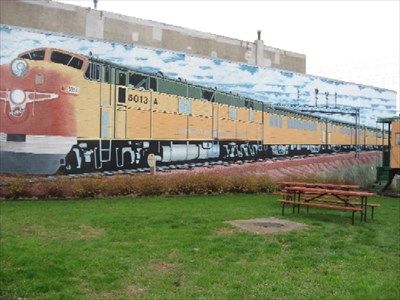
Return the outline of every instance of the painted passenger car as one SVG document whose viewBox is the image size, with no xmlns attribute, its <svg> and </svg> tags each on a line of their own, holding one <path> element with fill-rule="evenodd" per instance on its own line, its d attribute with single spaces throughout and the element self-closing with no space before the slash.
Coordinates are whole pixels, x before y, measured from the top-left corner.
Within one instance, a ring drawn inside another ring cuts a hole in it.
<svg viewBox="0 0 400 300">
<path fill-rule="evenodd" d="M 259 101 L 188 83 L 182 79 L 176 80 L 165 77 L 162 73 L 152 74 L 140 72 L 108 61 L 52 48 L 40 48 L 23 53 L 9 64 L 1 65 L 0 96 L 0 114 L 1 172 L 40 174 L 52 174 L 59 170 L 69 173 L 74 173 L 144 167 L 149 153 L 155 154 L 159 164 L 212 160 L 250 159 L 270 157 L 278 155 L 293 155 L 335 151 L 346 151 L 357 148 L 371 149 L 381 144 L 380 132 L 373 128 L 357 127 L 351 124 L 333 121 L 271 106 Z"/>
</svg>

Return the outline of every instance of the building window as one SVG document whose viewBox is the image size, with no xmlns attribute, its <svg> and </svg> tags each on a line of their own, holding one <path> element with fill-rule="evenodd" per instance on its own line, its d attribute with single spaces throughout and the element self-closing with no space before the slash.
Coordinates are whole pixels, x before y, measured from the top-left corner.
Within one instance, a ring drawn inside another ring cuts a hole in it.
<svg viewBox="0 0 400 300">
<path fill-rule="evenodd" d="M 396 133 L 396 145 L 400 145 L 400 133 Z"/>
</svg>

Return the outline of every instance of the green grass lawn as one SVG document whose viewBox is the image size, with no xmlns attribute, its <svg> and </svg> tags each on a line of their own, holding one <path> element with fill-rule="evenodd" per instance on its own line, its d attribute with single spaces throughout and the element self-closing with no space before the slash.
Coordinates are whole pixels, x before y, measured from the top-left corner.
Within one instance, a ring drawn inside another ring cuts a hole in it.
<svg viewBox="0 0 400 300">
<path fill-rule="evenodd" d="M 330 299 L 400 299 L 400 265 L 399 256 L 400 202 L 396 199 L 382 198 L 369 200 L 384 205 L 376 211 L 376 219 L 361 225 L 358 216 L 355 227 L 351 225 L 349 213 L 311 209 L 309 214 L 292 215 L 289 208 L 285 218 L 310 225 L 306 230 L 265 236 L 235 231 L 223 222 L 228 220 L 258 218 L 271 216 L 280 217 L 281 208 L 277 203 L 278 196 L 254 195 L 227 195 L 222 196 L 160 197 L 131 199 L 127 198 L 100 200 L 1 202 L 1 260 L 0 271 L 1 295 L 5 298 L 64 298 L 68 299 L 149 298 L 220 298 Z"/>
</svg>

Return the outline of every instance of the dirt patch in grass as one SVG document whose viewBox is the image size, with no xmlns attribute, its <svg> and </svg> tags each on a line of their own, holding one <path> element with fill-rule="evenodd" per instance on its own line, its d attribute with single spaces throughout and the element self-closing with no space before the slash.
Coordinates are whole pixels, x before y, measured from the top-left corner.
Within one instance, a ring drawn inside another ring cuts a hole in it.
<svg viewBox="0 0 400 300">
<path fill-rule="evenodd" d="M 223 228 L 218 228 L 215 232 L 216 235 L 224 236 L 225 235 L 229 235 L 237 233 L 243 232 L 243 230 L 237 227 L 221 227 Z"/>
<path fill-rule="evenodd" d="M 139 296 L 148 290 L 146 288 L 134 285 L 130 285 L 126 288 L 125 292 L 126 296 L 131 297 Z"/>
<path fill-rule="evenodd" d="M 103 236 L 105 232 L 103 228 L 96 228 L 88 225 L 82 224 L 80 225 L 78 230 L 75 230 L 63 227 L 53 228 L 51 229 L 41 225 L 34 224 L 32 225 L 27 225 L 23 226 L 20 230 L 21 235 L 26 236 L 34 236 L 42 238 L 54 239 L 59 240 L 87 240 Z"/>
<path fill-rule="evenodd" d="M 97 228 L 82 224 L 79 228 L 78 235 L 79 239 L 88 240 L 90 239 L 99 237 L 104 235 L 104 229 L 100 228 Z"/>
<path fill-rule="evenodd" d="M 282 219 L 273 218 L 273 217 L 271 218 L 256 219 L 244 220 L 240 220 L 228 221 L 228 223 L 240 229 L 258 234 L 269 234 L 285 232 L 303 229 L 307 227 L 307 225 Z"/>
<path fill-rule="evenodd" d="M 20 230 L 21 235 L 26 236 L 40 236 L 47 235 L 45 228 L 39 225 L 26 225 L 28 226 L 23 226 Z"/>
<path fill-rule="evenodd" d="M 124 289 L 119 290 L 101 291 L 94 291 L 93 289 L 89 288 L 84 284 L 81 287 L 89 299 L 106 299 L 104 300 L 113 299 L 134 299 L 143 297 L 143 294 L 149 290 L 147 288 L 136 285 L 129 285 Z"/>
<path fill-rule="evenodd" d="M 152 265 L 152 266 L 155 270 L 159 272 L 163 272 L 165 273 L 170 272 L 175 269 L 175 265 L 170 263 L 164 262 L 154 262 Z"/>
<path fill-rule="evenodd" d="M 93 295 L 92 293 L 93 299 L 102 299 L 106 300 L 111 299 L 116 299 L 119 295 L 118 293 L 114 292 L 100 292 L 102 293 L 95 294 Z"/>
</svg>

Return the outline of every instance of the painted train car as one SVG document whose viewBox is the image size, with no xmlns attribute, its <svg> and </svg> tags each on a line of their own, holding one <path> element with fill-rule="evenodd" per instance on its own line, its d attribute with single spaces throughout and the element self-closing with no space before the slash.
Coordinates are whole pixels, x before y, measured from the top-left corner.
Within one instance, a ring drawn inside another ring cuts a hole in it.
<svg viewBox="0 0 400 300">
<path fill-rule="evenodd" d="M 0 173 L 52 174 L 57 172 L 76 173 L 146 167 L 148 154 L 155 154 L 159 165 L 183 162 L 266 158 L 275 156 L 344 151 L 359 149 L 375 149 L 387 143 L 387 135 L 373 128 L 356 127 L 352 124 L 338 122 L 271 106 L 259 101 L 165 77 L 162 73 L 148 74 L 104 60 L 52 48 L 41 48 L 22 53 L 10 63 L 1 66 L 0 93 Z"/>
</svg>

